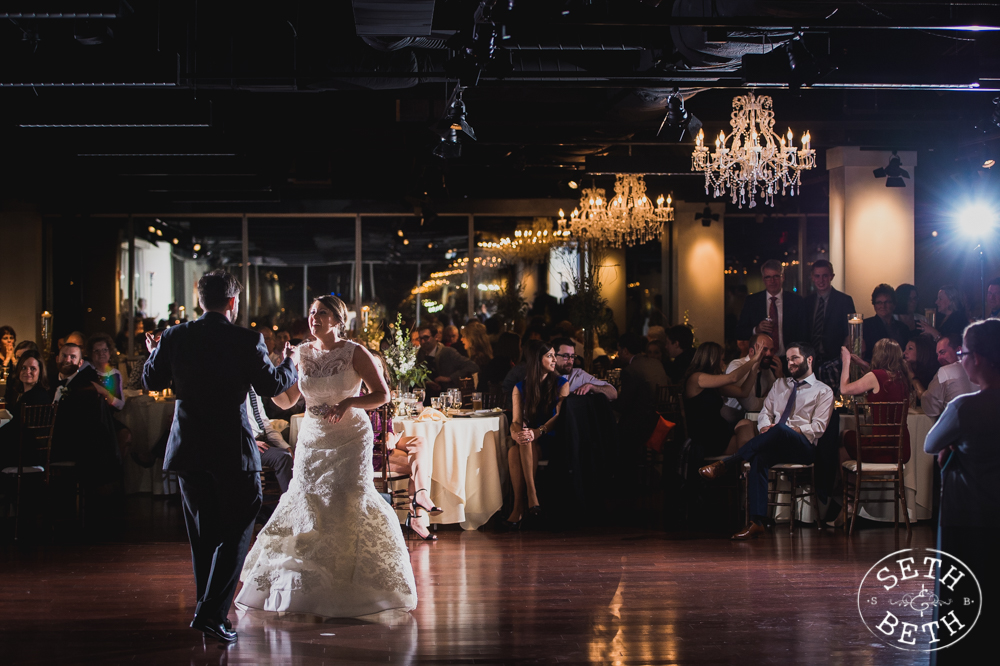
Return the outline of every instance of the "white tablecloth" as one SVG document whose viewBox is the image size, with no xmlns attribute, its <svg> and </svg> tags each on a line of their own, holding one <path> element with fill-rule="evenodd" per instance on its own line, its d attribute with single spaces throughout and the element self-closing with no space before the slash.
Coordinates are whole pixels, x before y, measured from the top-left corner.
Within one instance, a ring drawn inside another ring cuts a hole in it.
<svg viewBox="0 0 1000 666">
<path fill-rule="evenodd" d="M 151 450 L 162 435 L 168 430 L 174 411 L 175 401 L 171 399 L 158 401 L 149 396 L 126 397 L 125 407 L 115 417 L 128 427 L 132 434 L 132 445 L 138 452 L 147 453 Z M 163 459 L 156 460 L 151 468 L 140 467 L 129 456 L 124 463 L 125 493 L 151 492 L 158 495 L 179 493 L 176 475 L 162 470 Z"/>
<path fill-rule="evenodd" d="M 909 517 L 910 521 L 931 519 L 932 513 L 934 478 L 934 456 L 924 452 L 924 441 L 934 421 L 925 414 L 911 410 L 907 419 L 911 448 L 911 457 L 909 462 L 904 465 L 904 483 Z M 880 499 L 892 499 L 892 488 L 879 492 L 863 490 L 859 516 L 872 520 L 886 522 L 894 522 L 894 507 L 892 502 L 866 504 L 863 498 Z M 841 432 L 855 428 L 855 419 L 853 415 L 840 415 Z"/>
<path fill-rule="evenodd" d="M 410 419 L 396 419 L 393 423 L 394 431 L 410 436 L 420 435 L 433 444 L 430 494 L 434 504 L 445 510 L 442 514 L 431 518 L 431 522 L 444 524 L 459 523 L 466 531 L 481 527 L 503 504 L 500 470 L 501 433 L 505 428 L 506 419 L 503 415 L 481 418 L 456 418 L 446 421 L 415 422 Z"/>
</svg>

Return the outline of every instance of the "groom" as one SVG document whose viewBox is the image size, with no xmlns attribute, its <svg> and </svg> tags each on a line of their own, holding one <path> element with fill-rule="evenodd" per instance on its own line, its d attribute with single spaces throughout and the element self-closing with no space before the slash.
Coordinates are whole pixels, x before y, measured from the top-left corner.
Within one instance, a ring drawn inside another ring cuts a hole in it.
<svg viewBox="0 0 1000 666">
<path fill-rule="evenodd" d="M 198 282 L 199 302 L 205 314 L 197 320 L 167 329 L 158 340 L 153 333 L 147 333 L 147 345 L 151 354 L 143 369 L 143 385 L 150 390 L 165 389 L 173 382 L 177 400 L 164 460 L 164 469 L 178 473 L 185 520 L 191 548 L 198 599 L 191 627 L 221 641 L 232 643 L 238 639 L 227 616 L 252 535 L 254 520 L 261 503 L 260 458 L 244 405 L 251 384 L 260 396 L 274 396 L 285 391 L 298 380 L 287 343 L 282 364 L 273 366 L 261 334 L 233 325 L 237 317 L 241 284 L 224 270 L 205 274 Z"/>
</svg>

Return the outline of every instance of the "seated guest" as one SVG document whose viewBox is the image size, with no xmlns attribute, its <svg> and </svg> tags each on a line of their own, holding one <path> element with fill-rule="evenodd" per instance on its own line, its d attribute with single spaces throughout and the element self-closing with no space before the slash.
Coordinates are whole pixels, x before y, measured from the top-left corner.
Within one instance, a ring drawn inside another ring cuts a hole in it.
<svg viewBox="0 0 1000 666">
<path fill-rule="evenodd" d="M 904 349 L 903 356 L 907 366 L 910 383 L 918 402 L 935 376 L 939 367 L 936 357 L 934 344 L 930 337 L 921 333 L 912 334 Z"/>
<path fill-rule="evenodd" d="M 6 409 L 11 413 L 11 421 L 0 429 L 0 469 L 17 465 L 17 452 L 19 443 L 21 412 L 23 406 L 32 406 L 52 404 L 44 365 L 38 352 L 29 350 L 22 354 L 13 372 L 17 379 L 17 391 L 6 400 Z"/>
<path fill-rule="evenodd" d="M 666 371 L 671 383 L 678 384 L 682 382 L 693 359 L 695 353 L 693 345 L 694 339 L 693 331 L 688 326 L 682 325 L 674 325 L 667 330 L 667 344 L 666 353 L 671 359 L 669 363 L 665 363 Z"/>
<path fill-rule="evenodd" d="M 245 403 L 245 411 L 248 417 L 250 428 L 256 442 L 260 455 L 261 464 L 273 469 L 282 495 L 287 491 L 292 478 L 293 468 L 293 460 L 290 447 L 281 435 L 273 427 L 264 410 L 264 403 L 251 385 Z"/>
<path fill-rule="evenodd" d="M 745 300 L 736 329 L 737 341 L 748 341 L 754 333 L 762 332 L 770 335 L 775 342 L 778 356 L 784 356 L 788 341 L 803 339 L 805 308 L 801 297 L 794 292 L 783 290 L 784 268 L 779 261 L 772 259 L 764 262 L 760 268 L 766 290 L 749 295 Z"/>
<path fill-rule="evenodd" d="M 441 343 L 445 346 L 450 347 L 454 349 L 464 356 L 469 356 L 461 339 L 459 329 L 453 325 L 447 325 L 441 331 Z"/>
<path fill-rule="evenodd" d="M 429 397 L 439 395 L 442 389 L 458 387 L 463 377 L 470 377 L 474 374 L 479 372 L 479 368 L 471 359 L 464 357 L 453 348 L 445 346 L 436 340 L 437 330 L 434 326 L 422 326 L 419 332 L 420 349 L 417 355 L 417 362 L 427 364 L 432 379 L 424 383 Z"/>
<path fill-rule="evenodd" d="M 963 304 L 961 294 L 958 288 L 952 285 L 945 285 L 940 288 L 935 304 L 937 309 L 935 320 L 936 326 L 932 326 L 928 323 L 919 323 L 918 327 L 922 332 L 930 335 L 936 342 L 943 336 L 954 334 L 962 334 L 969 321 L 969 317 Z"/>
<path fill-rule="evenodd" d="M 496 343 L 491 345 L 493 355 L 488 364 L 480 369 L 479 382 L 480 389 L 485 391 L 494 390 L 499 390 L 509 372 L 520 359 L 521 354 L 520 345 L 520 336 L 509 332 L 503 332 L 498 335 Z M 511 390 L 520 378 L 515 381 L 510 384 Z"/>
<path fill-rule="evenodd" d="M 805 318 L 806 338 L 812 342 L 817 354 L 816 369 L 828 361 L 835 359 L 841 346 L 845 345 L 848 337 L 848 315 L 856 312 L 854 302 L 852 297 L 839 291 L 831 285 L 834 274 L 832 264 L 825 260 L 818 260 L 812 265 L 811 276 L 815 290 L 805 298 Z"/>
<path fill-rule="evenodd" d="M 753 392 L 765 347 L 764 337 L 758 337 L 748 362 L 740 365 L 731 373 L 725 374 L 724 350 L 718 343 L 706 342 L 699 345 L 684 381 L 684 408 L 688 434 L 696 448 L 698 460 L 735 452 L 734 424 L 727 421 L 721 414 L 724 398 L 746 398 Z M 740 421 L 737 426 L 749 425 L 751 421 Z"/>
<path fill-rule="evenodd" d="M 62 346 L 56 358 L 57 374 L 56 376 L 54 402 L 58 403 L 64 395 L 72 391 L 91 391 L 95 390 L 93 385 L 100 379 L 95 369 L 85 359 L 82 352 L 81 346 L 73 342 L 67 342 Z"/>
<path fill-rule="evenodd" d="M 276 347 L 277 339 L 276 341 L 275 333 L 271 327 L 267 326 L 261 326 L 260 332 L 268 351 L 269 358 L 275 366 L 280 365 L 283 360 L 283 355 L 280 348 Z"/>
<path fill-rule="evenodd" d="M 654 359 L 662 364 L 666 353 L 666 344 L 658 340 L 649 339 L 647 343 L 644 353 L 646 357 Z"/>
<path fill-rule="evenodd" d="M 7 373 L 6 386 L 4 394 L 4 401 L 8 404 L 14 404 L 17 395 L 22 391 L 17 371 L 16 367 Z M 26 351 L 33 351 L 40 355 L 37 357 L 41 359 L 40 352 L 35 342 L 28 340 L 17 343 L 14 349 L 14 357 L 17 362 Z"/>
<path fill-rule="evenodd" d="M 111 365 L 111 359 L 118 356 L 113 341 L 105 332 L 92 335 L 87 344 L 87 356 L 99 379 L 93 383 L 95 389 L 114 411 L 121 411 L 124 407 L 125 403 L 123 395 L 123 381 L 120 371 Z M 125 425 L 116 419 L 111 422 L 116 429 L 120 451 L 126 456 L 131 447 L 131 433 Z"/>
<path fill-rule="evenodd" d="M 524 517 L 526 505 L 529 514 L 536 517 L 542 514 L 535 485 L 535 475 L 540 457 L 548 458 L 554 437 L 554 430 L 563 401 L 569 393 L 569 381 L 555 372 L 556 362 L 554 349 L 542 341 L 531 341 L 526 347 L 526 378 L 515 386 L 512 394 L 513 416 L 510 432 L 517 445 L 508 449 L 508 462 L 513 491 L 513 508 L 505 523 L 507 528 L 516 528 Z"/>
<path fill-rule="evenodd" d="M 12 375 L 17 361 L 15 357 L 16 334 L 13 328 L 9 326 L 0 326 L 0 377 L 4 377 Z"/>
<path fill-rule="evenodd" d="M 921 405 L 925 414 L 935 419 L 941 415 L 948 403 L 958 396 L 979 391 L 980 387 L 972 382 L 967 374 L 963 364 L 959 362 L 957 353 L 961 348 L 962 337 L 959 333 L 941 337 L 937 344 L 937 354 L 940 367 L 935 376 L 921 396 Z"/>
<path fill-rule="evenodd" d="M 887 284 L 878 284 L 872 294 L 872 302 L 877 316 L 864 319 L 862 330 L 864 349 L 862 357 L 866 362 L 870 361 L 875 345 L 879 340 L 887 338 L 895 340 L 901 348 L 905 347 L 910 335 L 909 331 L 904 324 L 893 318 L 893 314 L 895 306 L 895 297 L 893 288 Z"/>
<path fill-rule="evenodd" d="M 724 418 L 735 426 L 742 420 L 747 412 L 759 413 L 762 409 L 765 398 L 776 380 L 784 376 L 781 361 L 774 354 L 774 343 L 770 336 L 761 333 L 753 336 L 750 341 L 751 347 L 750 353 L 741 358 L 735 359 L 729 364 L 725 371 L 728 376 L 742 366 L 751 362 L 753 352 L 760 346 L 762 354 L 755 381 L 750 373 L 744 378 L 743 383 L 753 382 L 750 394 L 744 398 L 729 397 L 722 408 L 721 413 Z M 743 445 L 751 438 L 759 433 L 756 429 L 756 422 L 752 421 L 735 431 L 737 438 L 737 447 Z M 742 384 L 733 388 L 739 390 L 746 388 Z"/>
<path fill-rule="evenodd" d="M 636 333 L 627 332 L 621 335 L 618 340 L 619 353 L 618 358 L 622 364 L 618 407 L 622 412 L 624 419 L 626 413 L 631 415 L 655 413 L 658 386 L 667 385 L 669 381 L 661 363 L 642 355 L 645 345 L 644 339 Z"/>
<path fill-rule="evenodd" d="M 433 505 L 429 494 L 433 447 L 428 445 L 422 436 L 407 436 L 394 433 L 391 417 L 385 425 L 388 430 L 386 436 L 389 455 L 388 463 L 390 472 L 408 475 L 407 489 L 410 500 L 410 516 L 409 527 L 423 540 L 437 540 L 437 536 L 429 531 L 428 515 L 438 515 L 444 511 Z M 391 380 L 383 354 L 377 350 L 372 352 L 377 369 L 381 372 L 387 383 Z M 381 436 L 383 424 L 379 421 L 378 410 L 369 412 L 376 440 Z"/>
<path fill-rule="evenodd" d="M 82 333 L 75 331 L 65 337 L 58 340 L 57 345 L 58 350 L 61 350 L 64 345 L 69 344 L 76 345 L 81 351 L 85 346 L 86 341 Z M 48 362 L 47 372 L 50 379 L 53 383 L 60 371 L 58 354 L 51 356 Z M 144 349 L 144 339 L 142 345 Z"/>
<path fill-rule="evenodd" d="M 747 528 L 731 536 L 735 541 L 755 538 L 764 532 L 764 522 L 767 516 L 769 470 L 773 465 L 786 463 L 811 464 L 815 461 L 815 444 L 829 425 L 834 399 L 833 391 L 814 376 L 812 364 L 815 352 L 808 343 L 790 343 L 787 352 L 788 370 L 791 376 L 777 381 L 768 394 L 758 420 L 758 426 L 761 434 L 753 438 L 734 455 L 701 468 L 699 472 L 704 478 L 713 479 L 738 472 L 747 461 L 751 466 L 747 480 L 748 510 L 751 520 Z"/>
<path fill-rule="evenodd" d="M 917 322 L 927 323 L 927 319 L 922 313 L 918 312 L 919 304 L 918 293 L 915 286 L 907 283 L 902 283 L 895 290 L 895 304 L 894 317 L 908 327 L 911 333 L 915 332 L 920 333 L 917 329 Z"/>
<path fill-rule="evenodd" d="M 1000 277 L 992 279 L 988 284 L 986 295 L 986 310 L 989 318 L 996 318 L 1000 317 Z"/>
<path fill-rule="evenodd" d="M 555 351 L 556 365 L 556 371 L 559 375 L 567 378 L 569 386 L 569 392 L 579 395 L 584 395 L 591 392 L 600 393 L 612 401 L 617 399 L 617 390 L 605 381 L 595 378 L 581 368 L 575 367 L 576 354 L 574 341 L 569 338 L 557 338 L 550 344 Z"/>
<path fill-rule="evenodd" d="M 478 381 L 481 386 L 485 386 L 482 375 L 484 369 L 488 367 L 493 357 L 492 346 L 487 335 L 485 326 L 476 319 L 463 327 L 460 340 L 461 350 L 468 358 L 474 362 L 479 369 Z"/>
<path fill-rule="evenodd" d="M 925 437 L 924 452 L 938 456 L 941 469 L 941 492 L 937 548 L 959 560 L 975 574 L 983 599 L 996 598 L 1000 593 L 1000 579 L 996 565 L 997 548 L 1000 544 L 1000 514 L 996 511 L 1000 503 L 1000 449 L 997 445 L 997 433 L 1000 428 L 1000 321 L 989 319 L 970 325 L 965 332 L 960 362 L 971 381 L 982 387 L 980 392 L 957 397 L 946 406 L 941 416 Z M 958 664 L 978 663 L 993 646 L 993 632 L 973 630 L 941 652 Z M 978 621 L 991 628 L 1000 620 L 1000 606 L 983 603 Z M 940 608 L 941 616 L 949 612 L 946 608 Z"/>
<path fill-rule="evenodd" d="M 873 351 L 870 370 L 856 381 L 850 382 L 851 353 L 846 347 L 842 347 L 842 368 L 840 384 L 840 394 L 847 396 L 855 396 L 866 395 L 865 401 L 869 403 L 888 402 L 905 402 L 904 412 L 908 411 L 910 390 L 902 351 L 894 340 L 886 338 L 878 341 Z M 843 444 L 851 460 L 857 460 L 857 432 L 853 430 L 843 432 Z M 896 454 L 886 451 L 880 451 L 866 456 L 861 462 L 876 463 L 896 463 Z M 908 462 L 910 457 L 910 438 L 907 425 L 904 418 L 903 427 L 902 462 Z M 884 421 L 888 414 L 876 412 L 876 424 Z"/>
</svg>

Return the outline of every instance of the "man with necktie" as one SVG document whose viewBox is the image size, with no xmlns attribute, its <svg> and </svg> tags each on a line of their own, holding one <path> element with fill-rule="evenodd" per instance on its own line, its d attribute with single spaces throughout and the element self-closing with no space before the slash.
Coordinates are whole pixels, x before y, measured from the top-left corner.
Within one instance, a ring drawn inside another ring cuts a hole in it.
<svg viewBox="0 0 1000 666">
<path fill-rule="evenodd" d="M 803 300 L 798 294 L 783 289 L 784 279 L 784 268 L 780 262 L 772 259 L 764 262 L 760 268 L 765 290 L 752 294 L 746 298 L 736 330 L 737 341 L 749 341 L 750 337 L 757 333 L 765 333 L 771 336 L 775 343 L 777 356 L 784 356 L 791 341 L 805 339 L 805 328 L 804 324 L 805 310 Z"/>
<path fill-rule="evenodd" d="M 732 536 L 735 541 L 755 538 L 764 532 L 764 523 L 768 510 L 768 472 L 773 465 L 786 463 L 809 464 L 814 463 L 816 443 L 827 427 L 831 416 L 834 398 L 832 390 L 813 375 L 813 362 L 815 351 L 810 344 L 799 342 L 788 345 L 787 353 L 789 377 L 778 380 L 768 394 L 758 420 L 760 434 L 741 447 L 735 455 L 701 468 L 699 472 L 704 478 L 712 480 L 738 472 L 746 461 L 751 465 L 747 481 L 748 502 L 751 521 L 746 528 Z"/>
</svg>

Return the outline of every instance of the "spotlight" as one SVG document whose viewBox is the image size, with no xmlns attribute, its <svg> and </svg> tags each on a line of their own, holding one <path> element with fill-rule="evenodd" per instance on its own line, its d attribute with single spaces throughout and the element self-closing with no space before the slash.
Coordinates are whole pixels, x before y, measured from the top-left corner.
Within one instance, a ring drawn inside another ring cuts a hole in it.
<svg viewBox="0 0 1000 666">
<path fill-rule="evenodd" d="M 988 159 L 983 163 L 982 168 L 987 169 L 988 169 L 992 168 L 995 164 L 996 163 L 994 159 Z"/>
<path fill-rule="evenodd" d="M 444 118 L 431 129 L 441 138 L 439 144 L 432 150 L 432 154 L 443 159 L 457 158 L 461 156 L 461 139 L 466 138 L 476 141 L 475 132 L 466 120 L 466 107 L 462 98 L 462 94 L 465 88 L 457 85 L 448 103 L 448 110 Z"/>
<path fill-rule="evenodd" d="M 997 210 L 991 205 L 981 202 L 967 205 L 959 211 L 955 218 L 958 226 L 966 236 L 977 239 L 987 236 L 993 231 L 997 223 Z"/>
<path fill-rule="evenodd" d="M 702 122 L 686 110 L 683 98 L 680 94 L 678 89 L 674 88 L 666 104 L 666 114 L 657 133 L 658 137 L 665 127 L 675 130 L 680 130 L 677 140 L 682 141 L 686 133 L 693 135 L 702 127 Z"/>
<path fill-rule="evenodd" d="M 893 151 L 887 167 L 874 169 L 873 173 L 876 178 L 886 178 L 886 187 L 906 187 L 903 177 L 909 180 L 910 176 L 907 171 L 901 168 L 901 160 L 898 156 L 896 151 Z"/>
</svg>

